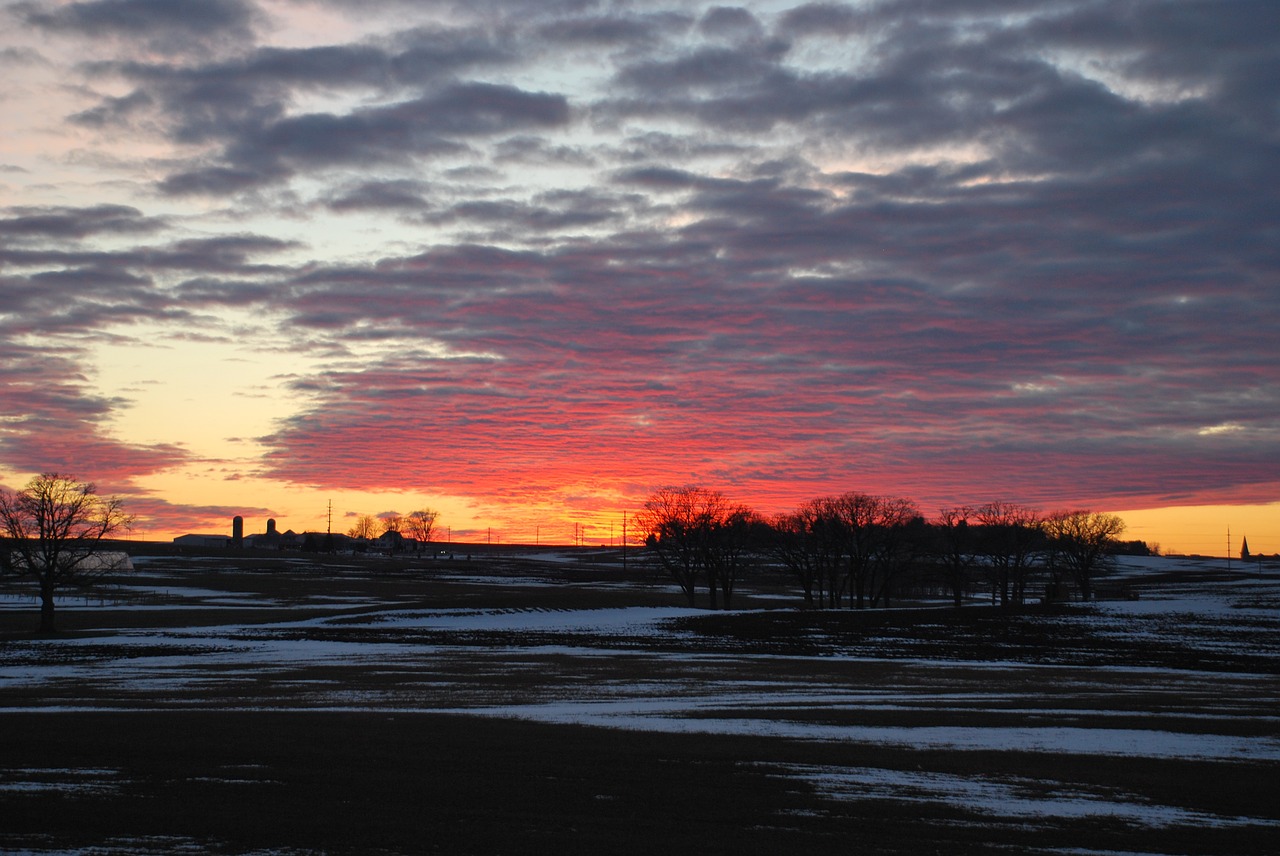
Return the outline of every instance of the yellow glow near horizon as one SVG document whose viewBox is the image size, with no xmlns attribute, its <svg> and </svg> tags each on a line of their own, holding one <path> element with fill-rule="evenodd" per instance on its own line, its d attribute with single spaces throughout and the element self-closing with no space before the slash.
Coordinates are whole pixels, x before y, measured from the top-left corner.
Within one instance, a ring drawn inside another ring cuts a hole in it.
<svg viewBox="0 0 1280 856">
<path fill-rule="evenodd" d="M 332 502 L 332 532 L 345 533 L 360 514 L 376 516 L 388 511 L 404 515 L 423 508 L 432 508 L 440 513 L 441 541 L 447 528 L 468 532 L 481 528 L 468 501 L 461 497 L 433 496 L 386 491 L 324 490 L 236 472 L 233 466 L 207 467 L 193 466 L 141 479 L 139 486 L 175 504 L 243 509 L 246 534 L 264 531 L 267 517 L 274 518 L 280 531 L 325 532 L 328 525 L 328 503 Z M 232 514 L 209 513 L 181 532 L 145 519 L 134 528 L 133 537 L 140 540 L 167 540 L 185 534 L 230 534 Z M 263 509 L 257 516 L 250 509 Z"/>
<path fill-rule="evenodd" d="M 285 391 L 277 356 L 245 343 L 220 338 L 200 339 L 176 339 L 134 330 L 129 343 L 101 343 L 94 348 L 91 360 L 96 391 L 103 396 L 127 401 L 129 405 L 112 408 L 111 433 L 139 445 L 168 444 L 179 446 L 198 459 L 214 461 L 256 458 L 261 452 L 256 439 L 275 430 L 276 421 L 296 411 L 306 401 Z M 290 356 L 286 371 L 300 369 L 298 358 Z"/>
<path fill-rule="evenodd" d="M 260 520 L 246 512 L 246 532 L 264 531 L 266 516 L 274 516 L 281 530 L 325 531 L 327 502 L 333 501 L 333 532 L 346 532 L 356 515 L 393 511 L 403 515 L 425 506 L 439 511 L 442 530 L 446 527 L 465 540 L 485 540 L 491 528 L 495 543 L 572 544 L 575 523 L 584 525 L 583 543 L 620 545 L 627 510 L 519 509 L 481 509 L 465 497 L 386 491 L 324 490 L 234 472 L 232 468 L 192 467 L 142 479 L 139 486 L 178 504 L 267 509 Z M 1116 511 L 1128 525 L 1122 540 L 1141 540 L 1167 554 L 1226 556 L 1230 531 L 1230 556 L 1239 557 L 1242 539 L 1247 537 L 1253 554 L 1280 554 L 1280 503 L 1262 505 L 1210 505 Z M 134 536 L 144 540 L 166 540 L 186 532 L 168 531 L 142 522 Z M 231 531 L 227 516 L 210 515 L 202 532 L 213 534 Z"/>
<path fill-rule="evenodd" d="M 1127 529 L 1122 538 L 1126 540 L 1142 540 L 1151 545 L 1158 544 L 1162 553 L 1175 553 L 1239 557 L 1242 539 L 1247 538 L 1251 553 L 1280 554 L 1280 503 L 1256 505 L 1202 505 L 1119 511 L 1114 512 L 1126 521 Z"/>
</svg>

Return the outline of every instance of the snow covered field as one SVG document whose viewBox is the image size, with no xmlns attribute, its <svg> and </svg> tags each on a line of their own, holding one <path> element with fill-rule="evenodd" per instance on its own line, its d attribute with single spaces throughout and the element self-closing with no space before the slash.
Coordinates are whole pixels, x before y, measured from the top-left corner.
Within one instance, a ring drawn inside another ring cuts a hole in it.
<svg viewBox="0 0 1280 856">
<path fill-rule="evenodd" d="M 942 759 L 936 769 L 764 762 L 770 775 L 812 789 L 823 804 L 876 800 L 950 807 L 977 818 L 1048 824 L 1089 819 L 1143 828 L 1244 828 L 1280 844 L 1280 808 L 1236 812 L 1058 771 L 1063 758 L 1195 763 L 1224 779 L 1241 770 L 1280 775 L 1280 571 L 1226 573 L 1222 562 L 1178 558 L 1126 560 L 1117 575 L 1139 598 L 1011 614 L 981 607 L 896 610 L 877 615 L 780 607 L 776 590 L 746 591 L 738 611 L 715 613 L 685 608 L 667 587 L 605 574 L 576 581 L 529 565 L 498 576 L 475 569 L 408 568 L 396 577 L 330 567 L 323 578 L 301 564 L 273 574 L 197 561 L 139 557 L 136 573 L 109 591 L 59 604 L 76 633 L 54 640 L 9 635 L 0 646 L 0 716 L 22 712 L 206 710 L 440 712 L 643 731 L 762 736 Z M 113 778 L 4 768 L 0 761 L 0 792 L 43 787 L 111 787 Z M 10 589 L 0 596 L 0 617 L 10 629 L 35 608 L 31 599 Z M 1023 759 L 1011 766 L 987 762 L 1004 757 Z"/>
</svg>

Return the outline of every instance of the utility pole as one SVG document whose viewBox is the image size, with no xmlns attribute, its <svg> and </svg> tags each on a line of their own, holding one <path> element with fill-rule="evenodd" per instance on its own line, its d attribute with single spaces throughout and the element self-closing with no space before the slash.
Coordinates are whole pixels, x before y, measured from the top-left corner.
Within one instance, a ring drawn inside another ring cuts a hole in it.
<svg viewBox="0 0 1280 856">
<path fill-rule="evenodd" d="M 1231 542 L 1230 529 L 1228 525 L 1227 530 L 1227 570 L 1231 571 Z"/>
<path fill-rule="evenodd" d="M 327 515 L 327 522 L 326 533 L 331 535 L 332 507 L 332 502 L 330 499 L 328 502 Z"/>
</svg>

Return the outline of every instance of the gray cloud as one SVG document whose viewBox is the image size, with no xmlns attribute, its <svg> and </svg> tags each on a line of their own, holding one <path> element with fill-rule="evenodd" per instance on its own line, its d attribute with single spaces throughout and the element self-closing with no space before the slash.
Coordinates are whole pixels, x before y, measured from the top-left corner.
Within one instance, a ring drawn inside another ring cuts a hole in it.
<svg viewBox="0 0 1280 856">
<path fill-rule="evenodd" d="M 379 210 L 396 211 L 421 211 L 430 207 L 428 200 L 429 187 L 426 183 L 412 180 L 382 180 L 364 182 L 348 187 L 341 188 L 330 194 L 325 201 L 326 206 L 335 211 Z"/>
<path fill-rule="evenodd" d="M 736 42 L 757 40 L 764 35 L 764 28 L 754 14 L 742 7 L 716 6 L 707 10 L 698 23 L 698 30 L 705 35 L 715 38 L 723 38 Z"/>
<path fill-rule="evenodd" d="M 560 95 L 528 92 L 509 86 L 478 83 L 458 83 L 420 98 L 341 115 L 321 113 L 287 117 L 245 130 L 224 149 L 225 162 L 171 175 L 159 187 L 167 194 L 235 192 L 288 178 L 300 169 L 345 165 L 368 167 L 380 164 L 408 163 L 411 159 L 460 151 L 465 145 L 457 140 L 562 125 L 569 121 L 568 102 Z"/>
<path fill-rule="evenodd" d="M 893 1 L 868 4 L 807 3 L 790 9 L 562 6 L 552 10 L 494 1 L 447 29 L 402 4 L 403 31 L 365 42 L 301 48 L 247 46 L 160 63 L 118 60 L 88 67 L 123 84 L 69 121 L 174 145 L 167 158 L 146 164 L 165 206 L 182 207 L 182 194 L 247 194 L 237 210 L 283 216 L 320 236 L 306 264 L 280 262 L 298 244 L 186 210 L 211 239 L 176 232 L 188 222 L 119 204 L 9 208 L 0 214 L 5 299 L 23 317 L 13 332 L 87 333 L 122 319 L 260 308 L 282 318 L 276 344 L 331 359 L 333 372 L 295 378 L 308 404 L 270 437 L 270 468 L 301 483 L 376 486 L 414 477 L 449 490 L 475 487 L 477 460 L 492 460 L 507 484 L 546 478 L 519 460 L 562 462 L 577 453 L 604 472 L 608 453 L 663 475 L 676 447 L 690 457 L 684 468 L 747 482 L 761 473 L 802 490 L 859 475 L 932 503 L 1011 480 L 1023 496 L 1169 496 L 1193 492 L 1208 473 L 1243 493 L 1257 490 L 1280 446 L 1274 332 L 1280 322 L 1275 70 L 1280 59 L 1268 3 L 1034 3 Z M 430 466 L 367 460 L 382 441 L 410 450 L 421 435 L 458 437 L 458 450 L 420 456 Z M 357 221 L 368 241 L 333 258 L 323 238 Z M 333 475 L 335 457 L 364 464 Z M 395 356 L 363 356 L 372 342 Z"/>
<path fill-rule="evenodd" d="M 141 211 L 131 206 L 104 204 L 85 208 L 57 207 L 41 208 L 22 206 L 0 209 L 0 235 L 11 241 L 62 239 L 79 239 L 98 234 L 135 234 L 155 232 L 165 225 L 164 219 L 142 215 Z"/>
<path fill-rule="evenodd" d="M 790 36 L 820 36 L 837 37 L 847 35 L 862 29 L 864 18 L 850 6 L 836 3 L 807 3 L 788 10 L 782 15 L 779 24 L 780 31 Z"/>
<path fill-rule="evenodd" d="M 664 12 L 640 16 L 622 15 L 576 16 L 546 22 L 539 28 L 538 35 L 552 44 L 591 45 L 643 48 L 662 42 L 666 37 L 688 30 L 694 23 L 693 17 L 677 12 Z"/>
<path fill-rule="evenodd" d="M 259 17 L 255 5 L 241 0 L 87 0 L 51 7 L 43 4 L 19 3 L 13 9 L 27 24 L 45 30 L 98 39 L 109 36 L 143 44 L 148 50 L 164 54 L 176 54 L 194 50 L 205 50 L 220 44 L 243 44 L 253 41 L 255 20 Z"/>
</svg>

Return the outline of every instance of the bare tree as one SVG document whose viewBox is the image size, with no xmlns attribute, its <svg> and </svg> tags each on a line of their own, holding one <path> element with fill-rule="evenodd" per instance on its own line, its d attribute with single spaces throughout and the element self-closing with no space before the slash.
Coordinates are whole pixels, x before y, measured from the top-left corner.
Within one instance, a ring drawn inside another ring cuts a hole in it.
<svg viewBox="0 0 1280 856">
<path fill-rule="evenodd" d="M 855 492 L 847 493 L 822 501 L 837 537 L 842 541 L 842 548 L 847 564 L 850 593 L 857 608 L 874 607 L 889 600 L 896 575 L 911 561 L 916 543 L 909 536 L 908 527 L 920 519 L 919 509 L 913 500 L 903 497 L 884 497 Z"/>
<path fill-rule="evenodd" d="M 645 534 L 645 543 L 657 557 L 662 566 L 683 591 L 691 607 L 695 605 L 697 579 L 705 570 L 705 550 L 702 543 L 708 534 L 710 520 L 719 512 L 724 500 L 719 494 L 699 487 L 662 487 L 650 496 L 636 516 L 637 529 Z M 714 606 L 715 590 L 712 586 L 711 597 Z"/>
<path fill-rule="evenodd" d="M 98 497 L 95 484 L 78 482 L 72 477 L 56 473 L 45 473 L 32 479 L 25 488 L 14 493 L 0 491 L 0 522 L 6 542 L 0 546 L 0 571 L 16 576 L 33 578 L 38 584 L 41 600 L 40 632 L 51 633 L 55 630 L 55 592 L 64 587 L 89 585 L 119 567 L 119 563 L 105 560 L 102 541 L 114 533 L 131 525 L 133 519 L 124 512 L 119 497 Z"/>
<path fill-rule="evenodd" d="M 1110 567 L 1113 559 L 1109 551 L 1116 539 L 1126 529 L 1123 519 L 1113 514 L 1078 510 L 1051 514 L 1044 520 L 1044 529 L 1047 536 L 1055 565 L 1059 564 L 1076 582 L 1083 600 L 1092 600 L 1094 578 Z"/>
<path fill-rule="evenodd" d="M 888 603 L 899 575 L 914 561 L 922 546 L 924 523 L 914 501 L 903 497 L 883 497 L 854 492 L 822 497 L 807 502 L 793 514 L 776 519 L 774 553 L 793 574 L 802 574 L 808 602 L 812 602 L 815 587 L 820 606 L 840 607 L 847 590 L 851 603 L 859 608 Z"/>
<path fill-rule="evenodd" d="M 404 521 L 402 516 L 394 512 L 389 512 L 379 515 L 381 534 L 385 534 L 389 532 L 401 533 Z"/>
<path fill-rule="evenodd" d="M 825 581 L 829 564 L 820 548 L 820 544 L 814 536 L 811 504 L 807 504 L 796 512 L 778 515 L 771 521 L 767 553 L 784 568 L 800 585 L 806 605 L 813 606 L 825 606 Z"/>
<path fill-rule="evenodd" d="M 408 535 L 420 545 L 430 543 L 433 536 L 438 515 L 437 511 L 430 509 L 422 509 L 410 513 L 405 519 L 404 523 Z"/>
<path fill-rule="evenodd" d="M 358 516 L 354 524 L 348 531 L 348 536 L 357 539 L 366 540 L 370 540 L 376 536 L 378 529 L 378 522 L 376 518 L 371 515 L 364 514 Z"/>
<path fill-rule="evenodd" d="M 684 592 L 690 606 L 694 605 L 698 578 L 704 575 L 712 609 L 717 608 L 718 594 L 724 597 L 727 604 L 741 569 L 746 550 L 746 541 L 755 522 L 755 514 L 744 506 L 733 505 L 719 492 L 696 486 L 662 488 L 651 495 L 635 518 L 636 526 L 645 536 L 645 543 L 654 552 L 662 566 Z"/>
<path fill-rule="evenodd" d="M 871 606 L 889 606 L 898 581 L 903 574 L 917 562 L 925 546 L 926 524 L 915 501 L 905 497 L 878 497 L 876 514 L 873 525 L 874 541 Z"/>
<path fill-rule="evenodd" d="M 861 543 L 854 538 L 849 525 L 852 493 L 841 496 L 822 497 L 809 501 L 797 512 L 805 521 L 808 533 L 808 542 L 818 566 L 821 577 L 820 588 L 825 590 L 825 602 L 820 595 L 820 606 L 839 607 L 852 575 L 851 569 L 860 563 L 862 553 L 854 556 L 850 550 L 857 551 Z"/>
<path fill-rule="evenodd" d="M 992 579 L 992 594 L 993 604 L 998 597 L 1001 605 L 1024 603 L 1027 585 L 1032 569 L 1043 550 L 1044 542 L 1041 513 L 1033 509 L 1010 503 L 995 501 L 979 507 L 975 512 L 980 528 L 980 549 L 990 568 Z"/>
<path fill-rule="evenodd" d="M 729 608 L 736 585 L 755 552 L 762 543 L 764 522 L 752 509 L 744 505 L 734 505 L 727 508 L 719 519 L 712 521 L 710 536 L 708 540 L 706 561 L 712 576 L 719 586 L 724 608 Z"/>
<path fill-rule="evenodd" d="M 971 584 L 971 576 L 978 559 L 978 540 L 970 521 L 974 516 L 974 510 L 967 506 L 940 509 L 938 517 L 933 521 L 933 534 L 932 551 L 943 570 L 947 586 L 951 590 L 955 607 L 962 607 L 964 596 Z"/>
</svg>

